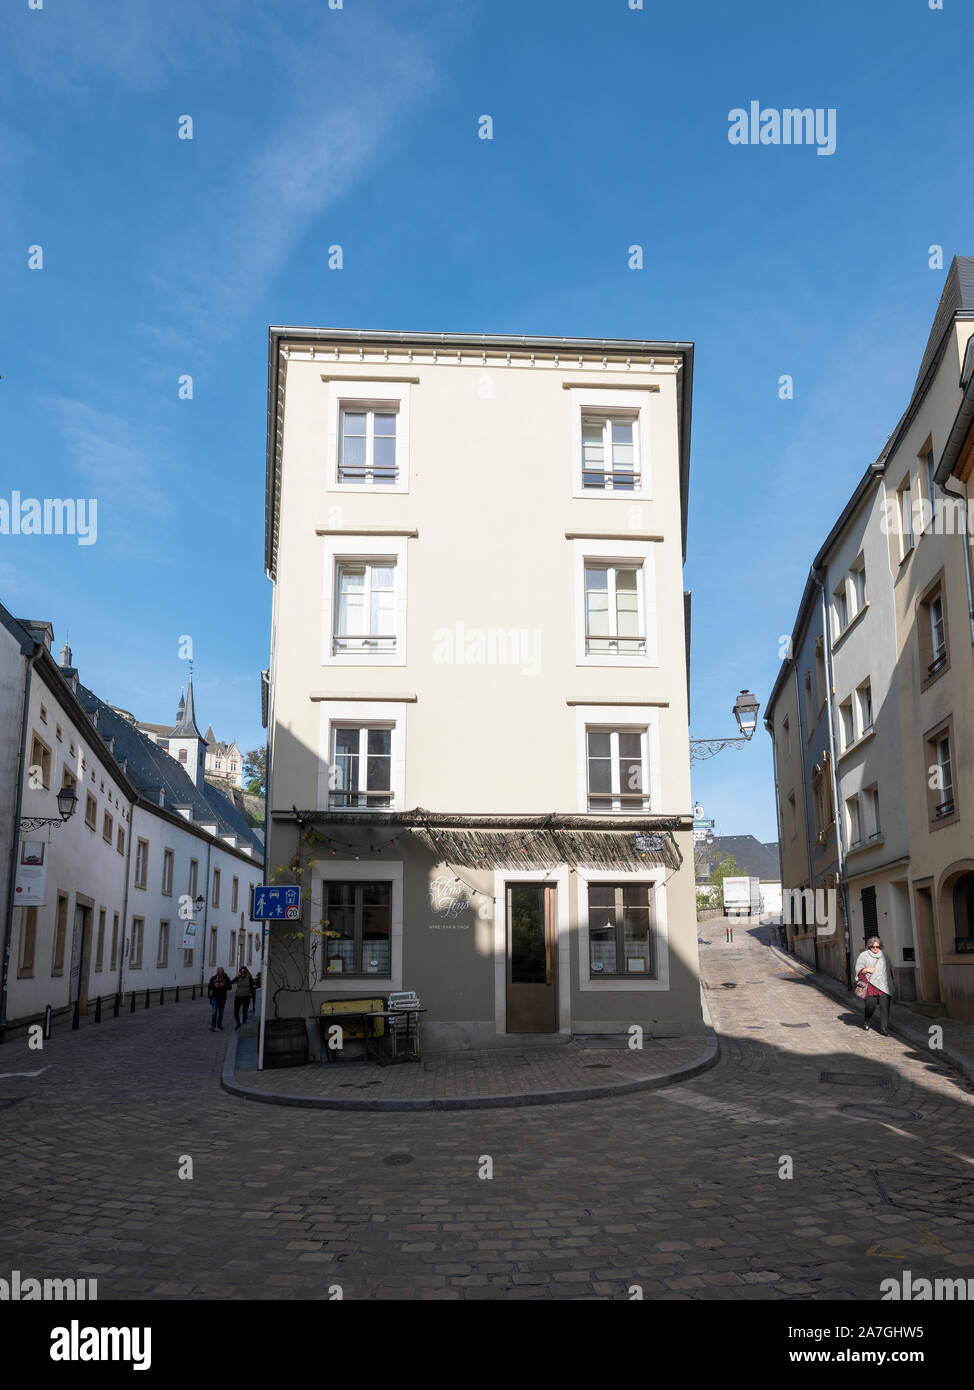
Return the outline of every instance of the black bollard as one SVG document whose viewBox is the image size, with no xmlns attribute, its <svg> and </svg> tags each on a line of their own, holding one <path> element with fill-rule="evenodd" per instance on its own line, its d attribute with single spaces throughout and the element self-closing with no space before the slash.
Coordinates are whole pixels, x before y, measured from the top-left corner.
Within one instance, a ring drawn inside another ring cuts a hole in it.
<svg viewBox="0 0 974 1390">
<path fill-rule="evenodd" d="M 175 995 L 174 1002 L 179 1002 L 179 988 L 178 984 L 175 988 Z"/>
<path fill-rule="evenodd" d="M 53 1026 L 53 1012 L 51 1004 L 46 1006 L 43 1033 L 43 1038 L 46 1040 L 51 1039 Z"/>
<path fill-rule="evenodd" d="M 144 1008 L 148 1009 L 150 1006 L 150 991 L 147 987 L 145 998 Z"/>
<path fill-rule="evenodd" d="M 99 995 L 96 1000 L 94 1020 L 95 1023 L 101 1023 L 101 998 Z"/>
<path fill-rule="evenodd" d="M 159 1001 L 160 1005 L 164 1004 L 164 989 L 161 987 L 160 992 Z"/>
<path fill-rule="evenodd" d="M 78 1030 L 80 1026 L 80 998 L 75 998 L 74 1005 L 72 1023 L 72 1030 Z"/>
<path fill-rule="evenodd" d="M 134 990 L 131 992 L 130 1007 L 130 1013 L 134 1013 L 136 1009 L 136 994 Z"/>
<path fill-rule="evenodd" d="M 113 1011 L 113 1017 L 118 1018 L 120 1011 L 120 994 L 116 992 Z"/>
</svg>

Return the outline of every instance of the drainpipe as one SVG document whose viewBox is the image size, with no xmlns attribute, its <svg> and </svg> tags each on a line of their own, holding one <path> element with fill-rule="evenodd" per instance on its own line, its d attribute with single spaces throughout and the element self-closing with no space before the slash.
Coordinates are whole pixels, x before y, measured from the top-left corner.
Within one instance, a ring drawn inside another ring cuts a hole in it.
<svg viewBox="0 0 974 1390">
<path fill-rule="evenodd" d="M 130 877 L 130 865 L 134 824 L 135 799 L 133 799 L 130 812 L 127 837 L 125 861 L 125 880 L 122 910 L 122 926 L 121 939 L 119 944 L 118 981 L 117 993 L 120 1000 L 123 992 L 123 975 L 128 925 L 128 908 Z"/>
<path fill-rule="evenodd" d="M 776 740 L 774 734 L 773 724 L 766 716 L 765 725 L 771 737 L 772 745 L 776 816 L 776 822 L 779 833 L 779 871 L 783 864 L 783 843 L 784 839 L 782 814 L 780 800 Z M 782 896 L 784 891 L 783 881 L 784 875 L 780 872 L 782 880 Z M 769 927 L 769 946 L 771 943 L 771 931 Z"/>
<path fill-rule="evenodd" d="M 8 981 L 12 935 L 16 874 L 19 852 L 23 783 L 26 764 L 26 747 L 32 670 L 43 648 L 43 643 L 35 643 L 33 652 L 25 660 L 25 672 L 21 724 L 20 750 L 17 769 L 17 789 L 13 814 L 11 851 L 8 869 L 8 889 L 5 913 L 2 969 L 0 973 L 0 1043 L 5 1040 L 7 1015 Z"/>
<path fill-rule="evenodd" d="M 212 844 L 212 839 L 207 844 L 207 854 L 205 876 L 206 893 L 204 895 L 204 905 L 201 949 L 201 989 L 205 989 L 206 957 L 208 930 L 208 912 L 210 892 L 210 860 Z"/>
<path fill-rule="evenodd" d="M 801 767 L 801 782 L 803 798 L 803 822 L 806 844 L 807 868 L 810 888 L 813 888 L 812 879 L 812 850 L 809 826 L 805 755 L 806 746 L 806 735 L 802 725 L 802 702 L 797 663 L 793 663 L 793 672 L 795 680 L 796 704 L 798 719 L 799 752 Z M 813 951 L 816 970 L 818 966 L 817 934 L 813 934 Z M 814 896 L 813 898 L 813 920 L 814 918 Z"/>
<path fill-rule="evenodd" d="M 974 588 L 972 588 L 972 579 L 967 528 L 967 510 L 965 506 L 965 523 L 961 530 L 962 543 L 964 558 L 967 601 L 970 632 L 972 646 L 974 650 Z M 964 485 L 952 477 L 940 485 L 943 492 L 949 497 L 958 498 L 967 502 L 967 491 Z M 958 482 L 957 490 L 949 489 L 946 482 Z"/>
<path fill-rule="evenodd" d="M 836 849 L 838 864 L 838 876 L 842 899 L 844 922 L 845 966 L 845 984 L 851 984 L 851 938 L 848 895 L 848 888 L 845 882 L 845 863 L 842 842 L 841 806 L 839 796 L 834 725 L 834 692 L 829 619 L 825 580 L 828 572 L 824 569 L 821 580 L 814 571 L 812 576 L 820 591 L 822 600 L 823 640 L 826 673 L 828 725 L 836 831 Z"/>
</svg>

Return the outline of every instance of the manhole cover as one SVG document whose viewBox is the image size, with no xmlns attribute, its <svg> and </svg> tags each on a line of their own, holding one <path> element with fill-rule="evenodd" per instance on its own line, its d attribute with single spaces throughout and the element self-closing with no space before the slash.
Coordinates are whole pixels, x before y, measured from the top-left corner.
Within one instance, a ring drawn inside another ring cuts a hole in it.
<svg viewBox="0 0 974 1390">
<path fill-rule="evenodd" d="M 851 1104 L 840 1107 L 842 1113 L 858 1118 L 869 1119 L 892 1123 L 902 1123 L 914 1121 L 923 1118 L 921 1113 L 914 1110 L 890 1105 L 862 1103 L 864 1104 Z"/>
<path fill-rule="evenodd" d="M 846 1086 L 859 1086 L 886 1087 L 890 1084 L 888 1078 L 882 1074 L 854 1074 L 825 1071 L 820 1074 L 820 1083 L 832 1084 Z"/>
<path fill-rule="evenodd" d="M 586 1069 L 611 1069 L 612 1064 L 604 1063 L 593 1063 L 584 1065 Z"/>
<path fill-rule="evenodd" d="M 810 1026 L 808 1022 L 783 1022 L 779 1025 L 788 1028 L 806 1028 Z"/>
<path fill-rule="evenodd" d="M 738 987 L 736 983 L 732 982 L 721 982 L 721 987 L 725 989 L 734 989 Z"/>
<path fill-rule="evenodd" d="M 402 1166 L 410 1163 L 414 1161 L 414 1155 L 404 1152 L 394 1152 L 388 1154 L 383 1157 L 382 1162 L 388 1166 Z"/>
</svg>

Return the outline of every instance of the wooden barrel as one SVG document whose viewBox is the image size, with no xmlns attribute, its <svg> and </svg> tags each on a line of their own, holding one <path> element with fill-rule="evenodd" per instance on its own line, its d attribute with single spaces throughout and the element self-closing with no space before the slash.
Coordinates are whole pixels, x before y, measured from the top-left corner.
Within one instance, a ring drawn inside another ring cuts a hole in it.
<svg viewBox="0 0 974 1390">
<path fill-rule="evenodd" d="M 300 1066 L 308 1063 L 308 1042 L 306 1026 L 303 1018 L 267 1020 L 265 1026 L 264 1049 L 264 1068 L 282 1068 Z"/>
</svg>

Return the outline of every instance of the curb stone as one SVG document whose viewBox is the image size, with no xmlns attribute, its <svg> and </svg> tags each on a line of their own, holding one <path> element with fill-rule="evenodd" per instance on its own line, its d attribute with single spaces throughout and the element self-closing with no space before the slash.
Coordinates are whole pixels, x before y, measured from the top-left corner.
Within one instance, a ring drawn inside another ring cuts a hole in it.
<svg viewBox="0 0 974 1390">
<path fill-rule="evenodd" d="M 672 1070 L 621 1082 L 557 1090 L 477 1096 L 435 1097 L 416 1099 L 361 1099 L 306 1096 L 256 1089 L 239 1082 L 235 1076 L 238 1035 L 235 1031 L 230 1035 L 221 1074 L 221 1087 L 231 1094 L 255 1102 L 313 1109 L 361 1111 L 416 1112 L 434 1110 L 460 1110 L 508 1108 L 609 1098 L 638 1091 L 653 1090 L 682 1083 L 714 1067 L 720 1059 L 719 1035 L 711 1029 L 706 1036 L 703 1051 L 690 1062 Z"/>
</svg>

